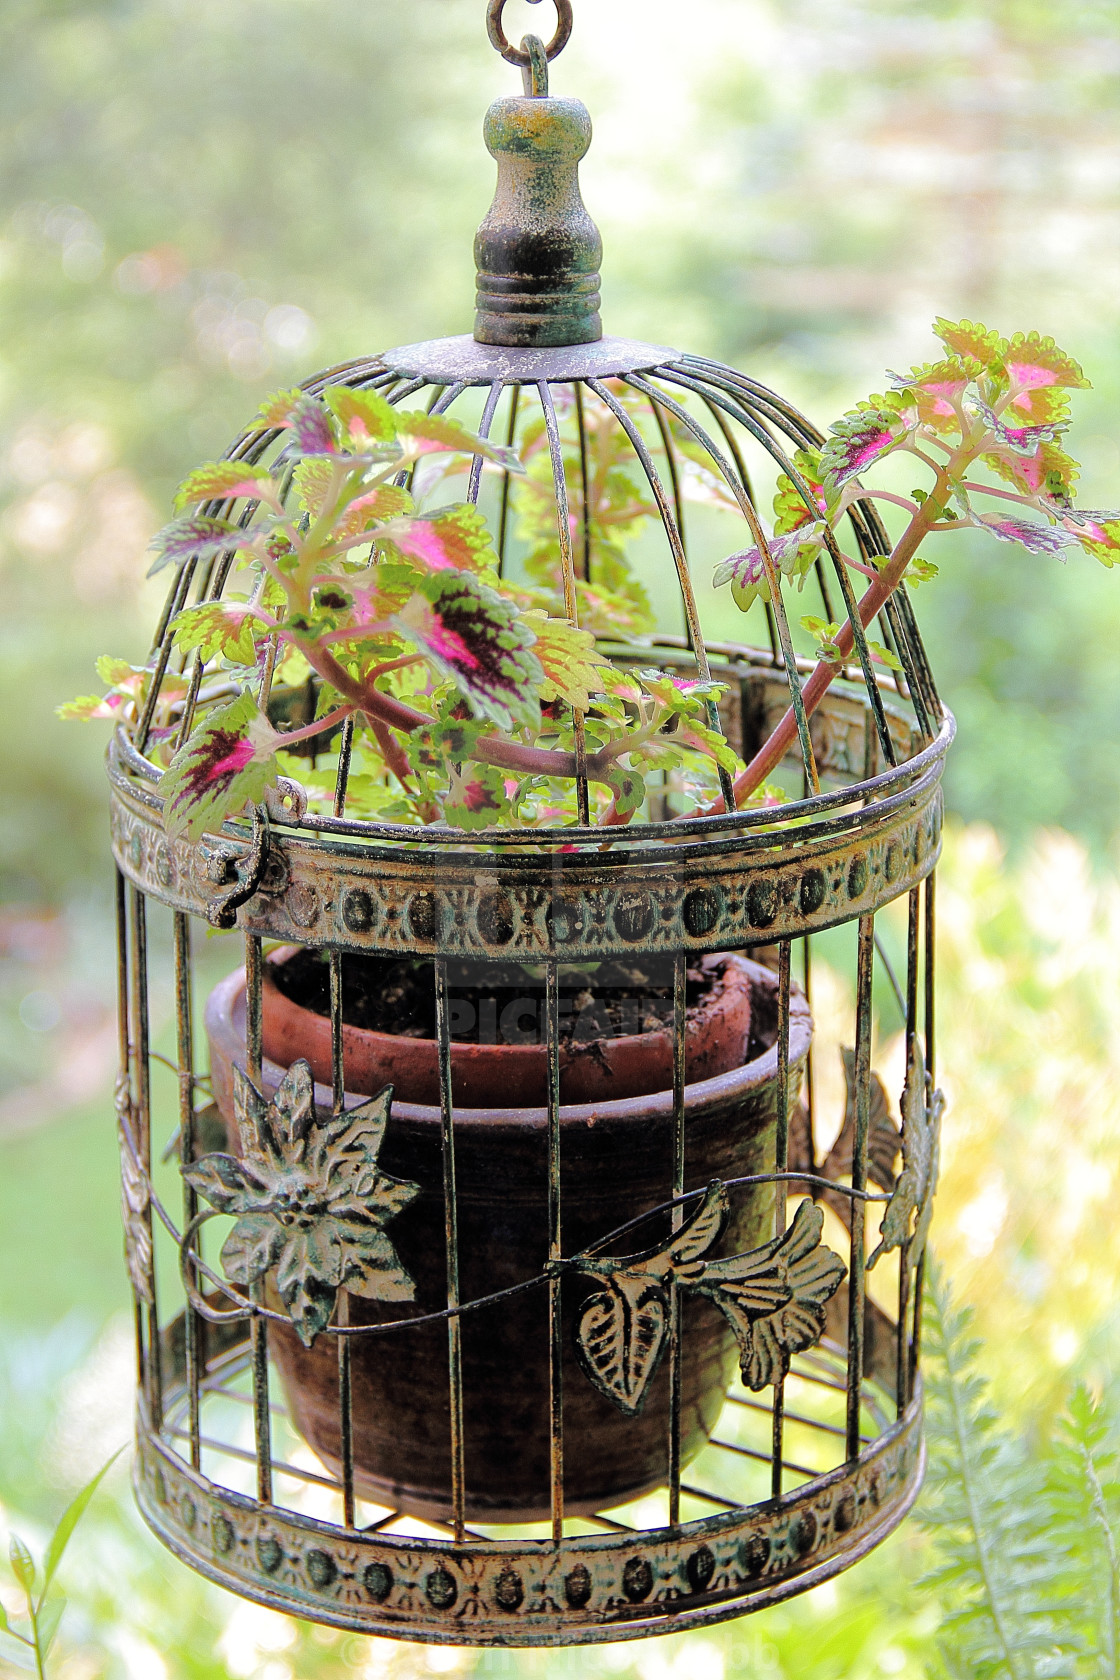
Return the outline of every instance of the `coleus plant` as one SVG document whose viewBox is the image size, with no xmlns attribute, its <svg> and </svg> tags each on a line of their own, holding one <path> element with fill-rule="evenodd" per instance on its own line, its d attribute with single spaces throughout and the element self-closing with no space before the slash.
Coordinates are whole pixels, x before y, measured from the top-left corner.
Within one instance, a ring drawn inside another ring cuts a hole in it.
<svg viewBox="0 0 1120 1680">
<path fill-rule="evenodd" d="M 624 431 L 605 405 L 585 398 L 583 457 L 566 441 L 574 547 L 585 531 L 594 563 L 574 583 L 581 629 L 568 623 L 544 422 L 528 422 L 516 452 L 478 437 L 447 416 L 401 413 L 375 393 L 334 386 L 317 398 L 298 389 L 268 399 L 258 420 L 288 436 L 271 469 L 227 460 L 196 469 L 178 490 L 178 517 L 155 537 L 155 570 L 233 553 L 248 591 L 185 608 L 170 626 L 176 644 L 204 675 L 194 715 L 183 718 L 187 681 L 165 677 L 152 748 L 162 761 L 166 827 L 195 839 L 298 779 L 307 797 L 330 803 L 335 772 L 307 771 L 296 753 L 306 741 L 320 746 L 348 719 L 354 730 L 347 808 L 363 816 L 476 830 L 574 818 L 577 752 L 590 780 L 593 821 L 627 823 L 645 806 L 649 778 L 676 795 L 679 814 L 726 808 L 717 785 L 731 781 L 737 808 L 778 798 L 768 780 L 797 739 L 792 707 L 746 767 L 718 733 L 718 684 L 610 664 L 595 637 L 637 638 L 654 628 L 648 601 L 626 560 L 626 544 L 657 511 L 638 480 Z M 902 377 L 835 423 L 823 448 L 798 450 L 778 479 L 773 533 L 718 564 L 715 576 L 744 610 L 807 578 L 824 551 L 867 582 L 857 613 L 866 630 L 902 581 L 920 582 L 937 571 L 919 549 L 930 535 L 972 526 L 1038 554 L 1060 556 L 1076 545 L 1109 566 L 1120 551 L 1120 513 L 1075 510 L 1076 463 L 1062 450 L 1071 390 L 1088 384 L 1076 362 L 1036 332 L 1005 339 L 979 325 L 937 321 L 945 356 Z M 487 523 L 473 504 L 431 505 L 432 493 L 471 456 L 518 476 L 515 507 L 528 552 L 522 584 L 502 577 Z M 907 522 L 888 556 L 850 556 L 839 545 L 845 515 L 864 498 L 902 507 Z M 809 715 L 854 653 L 854 624 L 803 617 L 816 644 L 819 662 L 802 687 Z M 110 693 L 62 708 L 68 716 L 136 716 L 150 674 L 119 661 L 101 662 Z M 283 728 L 262 694 L 313 677 L 317 714 L 300 728 Z M 913 456 L 930 481 L 907 496 L 865 485 L 863 475 L 889 455 Z M 734 505 L 682 427 L 672 423 L 687 491 Z M 639 419 L 636 393 L 619 386 L 619 396 Z M 869 641 L 870 656 L 894 663 L 888 651 Z"/>
<path fill-rule="evenodd" d="M 927 536 L 972 527 L 1038 555 L 1063 557 L 1077 547 L 1110 568 L 1120 556 L 1120 512 L 1077 510 L 1072 499 L 1079 468 L 1061 445 L 1070 421 L 1070 391 L 1089 386 L 1080 366 L 1049 338 L 1030 331 L 1007 339 L 979 324 L 938 319 L 933 327 L 947 354 L 935 362 L 892 376 L 889 392 L 868 398 L 834 424 L 823 448 L 799 450 L 777 484 L 774 534 L 717 566 L 716 584 L 730 583 L 734 600 L 745 611 L 758 599 L 770 601 L 782 574 L 800 587 L 825 549 L 870 582 L 858 604 L 859 623 L 866 630 L 904 579 L 913 585 L 934 578 L 938 568 L 919 551 Z M 855 559 L 839 550 L 838 529 L 852 505 L 866 499 L 902 507 L 908 520 L 887 556 Z M 808 616 L 801 623 L 816 638 L 819 663 L 803 685 L 804 712 L 812 714 L 854 650 L 853 622 L 830 623 Z M 792 707 L 734 782 L 736 803 L 748 798 L 787 754 L 796 737 L 797 721 Z M 905 495 L 864 485 L 862 475 L 892 454 L 913 457 L 929 476 L 928 485 Z M 872 656 L 886 651 L 870 642 Z"/>
<path fill-rule="evenodd" d="M 227 460 L 203 466 L 186 477 L 177 494 L 178 516 L 156 536 L 154 571 L 233 553 L 249 589 L 183 609 L 169 627 L 176 647 L 202 661 L 208 680 L 199 693 L 198 716 L 185 740 L 178 718 L 187 684 L 176 678 L 174 700 L 150 738 L 166 765 L 161 784 L 167 829 L 194 839 L 300 778 L 311 797 L 332 798 L 335 777 L 305 770 L 292 751 L 305 741 L 324 742 L 347 718 L 355 721 L 347 808 L 365 816 L 478 829 L 497 821 L 523 824 L 575 814 L 576 735 L 597 809 L 629 815 L 644 801 L 648 775 L 676 776 L 691 801 L 739 764 L 714 724 L 718 686 L 651 669 L 618 671 L 596 647 L 594 634 L 551 612 L 563 590 L 542 537 L 524 587 L 503 579 L 486 521 L 472 504 L 426 505 L 434 487 L 472 455 L 521 477 L 526 471 L 518 452 L 486 441 L 445 416 L 400 412 L 377 394 L 333 386 L 317 398 L 297 389 L 266 401 L 259 422 L 289 435 L 272 469 Z M 643 594 L 614 554 L 605 585 L 581 579 L 576 596 L 593 620 L 651 628 Z M 101 662 L 111 692 L 63 707 L 66 716 L 136 716 L 146 675 L 121 661 Z M 279 728 L 261 696 L 273 682 L 292 684 L 310 674 L 317 680 L 316 716 L 300 729 Z M 635 503 L 635 487 L 608 461 L 587 516 L 598 528 L 611 501 L 626 500 L 625 526 L 657 511 Z M 416 495 L 416 469 L 435 458 L 424 503 Z M 540 440 L 531 433 L 523 443 L 532 471 Z"/>
</svg>

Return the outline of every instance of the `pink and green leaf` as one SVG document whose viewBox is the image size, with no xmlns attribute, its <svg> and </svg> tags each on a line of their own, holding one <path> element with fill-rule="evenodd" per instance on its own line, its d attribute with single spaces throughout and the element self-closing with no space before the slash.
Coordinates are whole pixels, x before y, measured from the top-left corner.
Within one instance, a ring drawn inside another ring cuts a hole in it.
<svg viewBox="0 0 1120 1680">
<path fill-rule="evenodd" d="M 641 807 L 646 797 L 646 789 L 643 777 L 639 770 L 633 767 L 627 768 L 616 762 L 608 770 L 608 784 L 612 791 L 616 813 L 620 816 L 630 815 Z"/>
<path fill-rule="evenodd" d="M 164 820 L 167 833 L 197 841 L 205 832 L 217 832 L 225 821 L 261 801 L 267 788 L 277 782 L 275 754 L 285 738 L 274 731 L 247 690 L 234 700 L 205 716 L 183 748 L 175 755 L 158 788 L 164 799 Z"/>
<path fill-rule="evenodd" d="M 1042 445 L 1055 443 L 1066 427 L 1064 422 L 1020 426 L 1010 425 L 1001 417 L 974 391 L 966 397 L 966 406 L 971 413 L 981 420 L 1000 448 L 1025 457 L 1035 457 Z"/>
<path fill-rule="evenodd" d="M 1003 357 L 1003 364 L 1013 385 L 1024 391 L 1050 387 L 1071 388 L 1088 388 L 1089 384 L 1079 364 L 1058 347 L 1052 337 L 1044 337 L 1033 331 L 1029 333 L 1017 333 L 1007 344 Z"/>
<path fill-rule="evenodd" d="M 967 320 L 954 323 L 939 317 L 932 328 L 954 358 L 978 362 L 986 372 L 1002 372 L 1003 355 L 1008 346 L 1006 340 L 993 330 Z"/>
<path fill-rule="evenodd" d="M 1000 540 L 1018 544 L 1031 553 L 1062 555 L 1076 540 L 1068 531 L 1002 513 L 979 515 L 975 522 Z"/>
<path fill-rule="evenodd" d="M 959 431 L 961 423 L 959 405 L 968 386 L 982 375 L 983 369 L 976 359 L 954 357 L 911 369 L 910 375 L 892 375 L 892 383 L 902 395 L 905 405 L 913 410 L 918 423 L 939 434 Z"/>
<path fill-rule="evenodd" d="M 509 472 L 523 474 L 524 468 L 516 450 L 482 439 L 458 422 L 444 415 L 428 415 L 417 413 L 403 413 L 395 416 L 399 436 L 410 441 L 406 452 L 417 456 L 430 453 L 451 452 L 478 455 L 499 465 Z"/>
<path fill-rule="evenodd" d="M 815 506 L 816 512 L 807 504 L 802 491 L 788 474 L 780 474 L 777 480 L 777 491 L 773 503 L 776 534 L 785 534 L 799 529 L 806 524 L 826 515 L 829 507 L 829 496 L 821 480 L 819 452 L 798 451 L 792 460 Z"/>
<path fill-rule="evenodd" d="M 274 428 L 282 428 L 288 425 L 292 412 L 306 395 L 299 387 L 273 393 L 262 403 L 257 415 L 258 425 Z"/>
<path fill-rule="evenodd" d="M 733 600 L 744 611 L 760 596 L 768 601 L 770 594 L 762 553 L 756 545 L 726 559 L 717 565 L 713 579 L 715 588 L 730 582 Z M 774 535 L 768 542 L 771 557 L 778 571 L 792 577 L 805 574 L 817 556 L 823 539 L 824 525 L 819 521 L 808 527 Z"/>
<path fill-rule="evenodd" d="M 1079 474 L 1078 464 L 1055 443 L 1043 443 L 1034 455 L 1025 456 L 1008 449 L 986 453 L 982 460 L 995 474 L 1026 495 L 1047 494 L 1061 499 L 1070 497 Z"/>
<path fill-rule="evenodd" d="M 422 579 L 417 590 L 393 620 L 400 633 L 423 652 L 432 666 L 455 683 L 474 711 L 491 719 L 500 728 L 537 727 L 543 671 L 533 649 L 535 637 L 513 603 L 464 572 L 440 572 Z"/>
<path fill-rule="evenodd" d="M 338 443 L 330 417 L 322 404 L 306 393 L 291 409 L 287 423 L 297 450 L 301 456 L 333 455 L 338 453 Z"/>
<path fill-rule="evenodd" d="M 821 457 L 821 477 L 827 489 L 840 490 L 874 463 L 889 453 L 909 436 L 907 425 L 895 405 L 884 400 L 862 404 L 830 427 L 832 435 L 826 442 Z"/>
<path fill-rule="evenodd" d="M 227 600 L 203 603 L 180 613 L 171 625 L 176 645 L 187 652 L 197 651 L 205 661 L 220 656 L 243 665 L 253 666 L 256 656 L 256 642 L 269 634 L 269 627 L 258 618 L 248 604 Z"/>
<path fill-rule="evenodd" d="M 540 700 L 546 704 L 558 699 L 581 711 L 589 710 L 592 695 L 601 693 L 606 676 L 610 669 L 609 661 L 597 650 L 592 633 L 572 627 L 565 619 L 547 617 L 541 610 L 524 613 L 524 620 L 535 635 L 534 652 L 542 668 L 544 679 L 540 692 Z"/>
<path fill-rule="evenodd" d="M 191 472 L 181 483 L 176 493 L 174 504 L 176 511 L 181 512 L 192 505 L 213 500 L 230 500 L 239 498 L 274 499 L 276 487 L 267 470 L 251 467 L 240 461 L 222 461 L 204 465 Z"/>
<path fill-rule="evenodd" d="M 1081 512 L 1074 517 L 1066 517 L 1065 524 L 1072 537 L 1086 553 L 1111 569 L 1120 559 L 1120 512 Z"/>
<path fill-rule="evenodd" d="M 453 570 L 477 572 L 497 567 L 497 561 L 486 520 L 474 506 L 465 504 L 395 523 L 385 534 L 394 548 L 430 571 Z"/>
<path fill-rule="evenodd" d="M 88 721 L 102 719 L 114 720 L 120 717 L 123 709 L 129 702 L 130 696 L 113 691 L 100 696 L 80 696 L 56 706 L 56 715 L 64 721 Z"/>
<path fill-rule="evenodd" d="M 228 520 L 199 514 L 185 514 L 167 524 L 151 541 L 148 549 L 156 555 L 147 575 L 152 577 L 169 565 L 180 566 L 192 558 L 205 559 L 229 550 L 245 546 L 258 532 L 252 529 L 248 530 Z"/>
<path fill-rule="evenodd" d="M 489 765 L 472 765 L 466 774 L 453 776 L 450 792 L 443 803 L 443 816 L 450 825 L 467 830 L 476 831 L 493 825 L 510 812 L 510 799 L 505 772 Z"/>
<path fill-rule="evenodd" d="M 337 386 L 324 390 L 323 399 L 338 422 L 347 441 L 360 452 L 371 447 L 377 448 L 395 442 L 398 436 L 400 416 L 390 403 L 378 393 Z"/>
</svg>

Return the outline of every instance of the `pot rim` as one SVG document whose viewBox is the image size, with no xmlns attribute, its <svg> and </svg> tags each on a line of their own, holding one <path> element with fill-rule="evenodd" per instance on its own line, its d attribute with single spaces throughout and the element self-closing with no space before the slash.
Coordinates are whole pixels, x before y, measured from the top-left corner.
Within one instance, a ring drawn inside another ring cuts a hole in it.
<svg viewBox="0 0 1120 1680">
<path fill-rule="evenodd" d="M 753 1002 L 750 971 L 759 966 L 735 951 L 694 955 L 693 960 L 701 964 L 724 964 L 724 972 L 713 976 L 715 983 L 697 1005 L 687 1010 L 686 1038 L 689 1042 L 707 1027 L 722 1004 L 730 1005 L 735 987 L 725 972 L 729 963 L 741 979 L 748 981 L 749 1000 Z M 514 1064 L 521 1062 L 536 1063 L 548 1054 L 544 1041 L 528 1044 L 451 1042 L 452 1062 L 473 1060 L 493 1056 L 510 1057 Z M 305 1012 L 329 1026 L 329 1017 L 298 1002 L 276 985 L 269 971 L 307 947 L 288 942 L 266 953 L 262 965 L 263 988 L 274 991 L 287 1010 Z M 374 1046 L 415 1044 L 436 1047 L 438 1040 L 427 1036 L 413 1038 L 344 1022 L 343 1035 Z M 672 1046 L 672 1023 L 663 1023 L 657 1029 L 636 1034 L 616 1034 L 607 1039 L 587 1041 L 608 1044 L 622 1052 L 640 1046 Z M 562 1064 L 578 1055 L 570 1040 L 561 1040 L 560 1051 Z M 390 962 L 410 960 L 402 955 L 382 959 Z"/>
<path fill-rule="evenodd" d="M 745 1097 L 777 1077 L 778 1047 L 776 1041 L 759 1056 L 730 1072 L 685 1085 L 684 1106 L 686 1115 Z M 234 1064 L 245 1065 L 245 969 L 234 970 L 214 987 L 205 1001 L 205 1029 L 211 1042 L 220 1046 Z M 586 1126 L 600 1120 L 671 1120 L 675 1106 L 672 1088 L 635 1097 L 559 1107 L 561 1125 Z M 548 1130 L 549 1107 L 470 1108 L 454 1104 L 455 1123 L 479 1127 Z M 811 1047 L 814 1026 L 808 1003 L 796 982 L 790 985 L 789 1065 L 791 1073 L 801 1068 Z M 442 1125 L 441 1107 L 393 1100 L 393 1115 L 396 1120 L 437 1129 Z M 262 1055 L 262 1084 L 266 1095 L 278 1087 L 287 1069 Z M 766 980 L 776 988 L 778 979 L 771 970 L 732 953 L 752 969 L 751 981 Z M 315 1103 L 327 1111 L 334 1101 L 330 1088 L 316 1081 Z M 347 1091 L 344 1100 L 347 1109 L 369 1102 L 369 1096 Z M 535 1046 L 509 1046 L 511 1050 L 540 1049 Z"/>
</svg>

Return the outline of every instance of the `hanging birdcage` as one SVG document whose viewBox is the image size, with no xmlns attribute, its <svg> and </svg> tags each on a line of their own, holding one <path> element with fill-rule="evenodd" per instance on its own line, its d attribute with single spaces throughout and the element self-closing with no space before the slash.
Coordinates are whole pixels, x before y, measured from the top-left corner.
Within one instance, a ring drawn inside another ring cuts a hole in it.
<svg viewBox="0 0 1120 1680">
<path fill-rule="evenodd" d="M 933 1087 L 933 871 L 940 845 L 940 776 L 953 725 L 939 700 L 905 591 L 857 600 L 840 551 L 819 558 L 804 587 L 850 639 L 822 687 L 799 655 L 756 509 L 820 435 L 793 407 L 746 375 L 702 357 L 602 336 L 598 312 L 599 241 L 576 184 L 591 128 L 583 106 L 548 95 L 548 68 L 572 26 L 564 0 L 554 41 L 508 44 L 493 0 L 490 38 L 525 75 L 525 94 L 497 102 L 486 121 L 500 188 L 480 236 L 477 331 L 345 364 L 306 382 L 456 414 L 536 463 L 525 482 L 475 456 L 465 498 L 487 513 L 503 569 L 524 560 L 523 522 L 546 503 L 569 621 L 605 575 L 604 450 L 651 514 L 635 560 L 652 618 L 631 624 L 604 586 L 595 636 L 617 667 L 705 685 L 710 726 L 779 793 L 743 806 L 726 767 L 721 799 L 685 815 L 669 781 L 651 784 L 632 822 L 593 822 L 586 747 L 576 723 L 572 805 L 529 826 L 418 827 L 353 812 L 354 718 L 307 744 L 334 777 L 329 811 L 293 790 L 195 840 L 165 830 L 158 745 L 182 740 L 223 686 L 204 650 L 184 656 L 171 630 L 184 608 L 224 598 L 234 556 L 187 560 L 177 574 L 155 638 L 143 700 L 110 749 L 113 846 L 118 868 L 121 1069 L 117 1103 L 140 1371 L 136 1496 L 148 1524 L 179 1557 L 222 1586 L 295 1615 L 358 1631 L 447 1644 L 565 1644 L 676 1632 L 767 1606 L 837 1574 L 888 1535 L 914 1502 L 923 1469 L 918 1329 L 941 1100 Z M 720 603 L 693 579 L 713 503 L 765 557 L 772 588 L 756 607 L 762 647 L 708 633 Z M 429 1025 L 402 1036 L 414 1068 L 387 1093 L 385 1038 L 354 1027 L 352 1000 L 362 990 Z M 619 991 L 613 1031 L 580 1056 L 568 1027 L 608 969 Z M 261 660 L 259 698 L 273 716 L 316 718 L 317 692 L 278 681 L 274 649 Z M 284 470 L 285 434 L 260 424 L 240 436 L 227 459 Z M 235 929 L 244 966 L 202 995 L 211 963 L 198 929 Z M 870 502 L 856 500 L 847 523 L 867 570 L 891 548 Z M 169 965 L 176 1031 L 167 1057 L 151 1042 L 149 1000 Z M 517 1087 L 510 1059 L 482 1068 L 487 1007 L 530 1071 Z M 378 1289 L 313 1254 L 359 1241 Z M 296 1008 L 284 970 L 319 964 L 319 1008 Z M 814 1025 L 810 948 L 824 940 L 828 1014 Z M 222 1213 L 237 1216 L 242 1273 L 210 1243 Z M 731 1037 L 709 1057 L 692 1032 L 709 1004 Z M 875 619 L 890 660 L 877 664 L 865 632 Z M 899 1118 L 872 1061 L 889 1058 Z M 253 1282 L 245 1253 L 256 1242 L 268 1250 Z"/>
</svg>

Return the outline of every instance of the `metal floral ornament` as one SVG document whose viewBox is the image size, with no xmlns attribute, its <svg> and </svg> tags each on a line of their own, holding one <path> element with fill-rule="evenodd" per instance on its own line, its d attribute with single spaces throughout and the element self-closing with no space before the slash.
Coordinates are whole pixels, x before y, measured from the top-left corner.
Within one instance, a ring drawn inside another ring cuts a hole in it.
<svg viewBox="0 0 1120 1680">
<path fill-rule="evenodd" d="M 392 1087 L 358 1108 L 320 1120 L 315 1110 L 312 1069 L 301 1059 L 290 1067 L 270 1104 L 241 1069 L 234 1069 L 234 1106 L 243 1154 L 213 1153 L 182 1169 L 188 1184 L 218 1212 L 239 1216 L 221 1251 L 221 1263 L 230 1282 L 249 1286 L 276 1268 L 275 1284 L 300 1338 L 308 1347 L 331 1320 L 339 1289 L 377 1300 L 412 1301 L 416 1292 L 384 1227 L 415 1199 L 420 1186 L 389 1176 L 377 1164 L 391 1105 Z"/>
<path fill-rule="evenodd" d="M 607 1288 L 585 1300 L 577 1327 L 577 1351 L 583 1370 L 593 1384 L 626 1413 L 639 1413 L 666 1344 L 670 1312 L 668 1289 L 672 1284 L 710 1297 L 729 1320 L 739 1343 L 742 1381 L 756 1392 L 788 1375 L 791 1356 L 814 1345 L 823 1333 L 825 1304 L 846 1276 L 842 1259 L 820 1243 L 824 1215 L 810 1201 L 801 1202 L 787 1231 L 770 1243 L 746 1253 L 719 1260 L 702 1259 L 725 1229 L 729 1211 L 726 1188 L 718 1182 L 710 1186 L 696 1212 L 668 1243 L 642 1256 L 580 1262 L 580 1270 L 603 1281 Z"/>
</svg>

